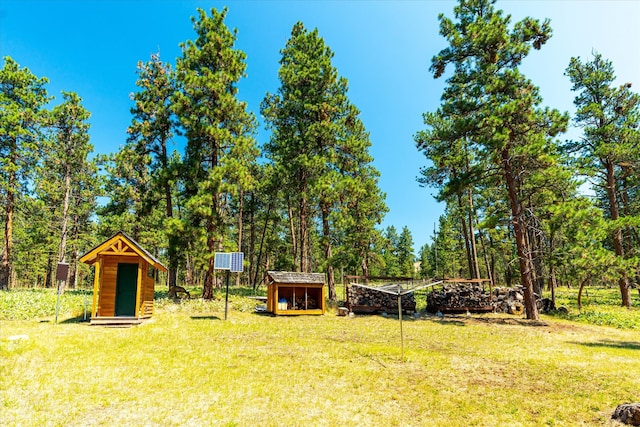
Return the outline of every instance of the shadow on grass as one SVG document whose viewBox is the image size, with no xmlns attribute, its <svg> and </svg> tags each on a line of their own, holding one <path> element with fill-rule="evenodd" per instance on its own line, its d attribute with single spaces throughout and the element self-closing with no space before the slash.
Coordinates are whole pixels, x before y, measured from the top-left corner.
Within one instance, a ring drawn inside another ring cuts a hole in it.
<svg viewBox="0 0 640 427">
<path fill-rule="evenodd" d="M 431 315 L 415 317 L 412 315 L 406 314 L 402 316 L 403 322 L 428 321 L 439 324 L 444 324 L 454 326 L 466 326 L 465 322 L 455 317 L 446 315 L 442 317 Z M 398 314 L 396 313 L 391 313 L 383 317 L 391 321 L 399 321 Z M 370 316 L 381 316 L 377 313 L 361 313 L 356 315 L 361 317 Z"/>
<path fill-rule="evenodd" d="M 65 320 L 59 320 L 58 323 L 61 324 L 84 323 L 89 323 L 90 319 L 90 317 L 88 314 L 86 319 L 84 319 L 84 315 L 79 315 L 79 316 L 63 319 Z M 52 323 L 54 322 L 53 320 Z"/>
<path fill-rule="evenodd" d="M 526 326 L 533 327 L 548 326 L 550 325 L 546 322 L 539 320 L 518 319 L 514 318 L 491 318 L 471 317 L 470 319 L 477 322 L 490 324 L 513 325 Z"/>
<path fill-rule="evenodd" d="M 433 316 L 421 317 L 414 320 L 426 320 L 440 324 L 448 324 L 458 326 L 466 326 L 466 324 L 471 322 L 498 325 L 508 325 L 532 327 L 542 327 L 549 326 L 549 323 L 539 320 L 529 320 L 520 318 L 502 317 L 481 317 L 451 314 L 447 314 L 442 317 Z"/>
<path fill-rule="evenodd" d="M 443 324 L 462 327 L 466 326 L 466 322 L 458 320 L 455 319 L 439 318 L 435 317 L 437 318 L 428 318 L 424 320 L 428 320 L 434 323 Z"/>
<path fill-rule="evenodd" d="M 191 319 L 194 320 L 222 320 L 217 316 L 209 315 L 211 316 L 191 316 Z"/>
<path fill-rule="evenodd" d="M 601 340 L 596 342 L 574 342 L 572 343 L 588 347 L 599 347 L 616 348 L 632 350 L 640 350 L 640 342 L 620 341 L 605 340 Z"/>
</svg>

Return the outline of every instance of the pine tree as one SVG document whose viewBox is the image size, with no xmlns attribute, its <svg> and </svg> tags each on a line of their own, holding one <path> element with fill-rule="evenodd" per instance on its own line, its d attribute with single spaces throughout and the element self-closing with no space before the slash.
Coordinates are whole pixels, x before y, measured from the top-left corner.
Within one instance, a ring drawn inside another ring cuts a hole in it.
<svg viewBox="0 0 640 427">
<path fill-rule="evenodd" d="M 73 225 L 73 215 L 77 213 L 77 205 L 73 197 L 78 192 L 74 190 L 85 172 L 91 169 L 88 158 L 93 149 L 89 141 L 89 125 L 88 121 L 90 114 L 81 104 L 81 99 L 75 92 L 63 92 L 63 102 L 52 110 L 51 114 L 52 142 L 50 150 L 46 155 L 44 179 L 48 181 L 50 190 L 57 194 L 54 198 L 58 200 L 59 240 L 56 262 L 69 261 L 75 267 L 76 259 L 67 259 L 67 247 Z"/>
<path fill-rule="evenodd" d="M 136 84 L 141 90 L 131 95 L 135 104 L 131 111 L 133 116 L 131 125 L 127 130 L 129 134 L 128 143 L 133 145 L 133 150 L 139 157 L 138 163 L 144 163 L 148 167 L 151 178 L 151 187 L 148 194 L 149 198 L 145 203 L 156 205 L 163 201 L 166 219 L 169 224 L 174 216 L 174 204 L 173 200 L 177 178 L 177 168 L 172 164 L 168 146 L 172 139 L 175 119 L 171 107 L 171 100 L 175 90 L 175 74 L 169 65 L 162 62 L 159 54 L 152 54 L 150 62 L 138 62 L 138 79 Z M 169 288 L 176 285 L 179 238 L 167 232 L 168 284 Z M 168 224 L 163 229 L 172 230 Z"/>
<path fill-rule="evenodd" d="M 433 269 L 433 251 L 431 246 L 427 242 L 420 248 L 418 257 L 420 264 L 419 273 L 419 277 L 423 279 L 427 279 L 435 276 L 435 272 Z"/>
<path fill-rule="evenodd" d="M 413 277 L 415 274 L 414 266 L 415 258 L 413 247 L 413 239 L 410 231 L 408 227 L 404 226 L 399 237 L 397 250 L 398 258 L 398 262 L 400 269 L 400 275 L 404 277 Z"/>
<path fill-rule="evenodd" d="M 182 131 L 187 139 L 184 180 L 187 200 L 186 204 L 192 226 L 202 226 L 201 237 L 207 248 L 203 297 L 210 300 L 213 296 L 214 276 L 214 253 L 223 249 L 231 222 L 227 215 L 229 198 L 239 197 L 242 191 L 252 186 L 251 167 L 258 154 L 253 135 L 255 131 L 255 118 L 246 110 L 246 104 L 238 99 L 237 82 L 245 75 L 245 52 L 235 49 L 236 31 L 229 31 L 224 22 L 227 12 L 226 8 L 219 12 L 212 8 L 210 17 L 203 9 L 198 9 L 198 17 L 192 19 L 197 36 L 196 41 L 188 41 L 181 44 L 183 55 L 177 62 L 177 91 L 173 101 L 174 109 Z"/>
<path fill-rule="evenodd" d="M 439 278 L 455 278 L 460 277 L 462 269 L 462 265 L 459 261 L 463 259 L 463 247 L 460 237 L 460 233 L 456 228 L 449 213 L 445 210 L 445 214 L 439 216 L 438 229 L 439 230 L 434 243 L 434 251 L 438 251 L 434 255 L 434 262 L 435 276 Z"/>
<path fill-rule="evenodd" d="M 359 257 L 362 270 L 368 270 L 368 254 L 375 225 L 379 223 L 385 210 L 382 194 L 377 187 L 378 172 L 371 166 L 372 159 L 368 151 L 370 144 L 369 137 L 359 117 L 360 112 L 348 101 L 348 81 L 339 75 L 331 60 L 334 54 L 318 34 L 318 30 L 308 31 L 300 21 L 294 25 L 290 38 L 282 52 L 279 74 L 281 86 L 276 94 L 268 94 L 262 104 L 261 111 L 272 131 L 271 141 L 265 146 L 265 151 L 276 167 L 276 175 L 283 188 L 283 197 L 288 219 L 292 258 L 298 271 L 311 271 L 313 254 L 311 242 L 316 234 L 320 235 L 323 263 L 328 276 L 329 297 L 335 300 L 334 267 L 338 262 L 356 264 Z M 350 252 L 342 244 L 348 240 L 353 245 Z M 314 228 L 316 221 L 320 224 L 319 231 Z"/>
<path fill-rule="evenodd" d="M 4 226 L 3 239 L 3 248 L 0 261 L 0 290 L 5 290 L 11 287 L 11 271 L 14 217 L 18 200 L 30 191 L 27 184 L 37 169 L 46 140 L 43 135 L 47 112 L 44 108 L 49 99 L 45 86 L 49 81 L 45 78 L 37 78 L 28 68 L 21 68 L 11 57 L 4 57 L 5 64 L 0 73 L 0 105 L 2 112 L 0 119 L 0 177 L 1 222 Z"/>
<path fill-rule="evenodd" d="M 518 67 L 532 47 L 538 50 L 552 36 L 548 20 L 541 23 L 531 18 L 526 18 L 510 27 L 511 18 L 495 8 L 493 0 L 461 0 L 454 10 L 457 23 L 440 14 L 440 32 L 450 44 L 433 58 L 431 69 L 436 78 L 441 77 L 450 64 L 454 68 L 442 97 L 444 109 L 451 109 L 454 129 L 465 130 L 469 140 L 477 147 L 473 150 L 501 172 L 501 184 L 506 189 L 515 239 L 521 284 L 524 288 L 527 319 L 538 319 L 538 312 L 535 300 L 531 251 L 527 235 L 527 225 L 523 195 L 524 182 L 533 170 L 552 166 L 556 160 L 550 154 L 551 139 L 566 127 L 568 118 L 557 111 L 537 108 L 541 101 L 538 88 L 519 71 Z"/>
<path fill-rule="evenodd" d="M 583 138 L 570 144 L 569 148 L 580 156 L 579 163 L 582 172 L 593 178 L 596 186 L 604 193 L 603 204 L 610 222 L 612 242 L 616 256 L 622 261 L 629 258 L 624 246 L 633 247 L 633 244 L 625 245 L 625 228 L 627 240 L 631 240 L 634 232 L 636 236 L 640 227 L 640 216 L 628 210 L 626 215 L 621 205 L 628 199 L 629 183 L 637 180 L 640 164 L 640 96 L 630 90 L 631 82 L 618 87 L 613 86 L 615 78 L 613 65 L 599 54 L 595 54 L 592 61 L 584 63 L 578 58 L 572 58 L 566 72 L 573 84 L 572 90 L 578 92 L 574 102 L 577 108 L 574 120 L 584 131 Z M 619 285 L 623 307 L 631 307 L 629 270 L 620 271 Z"/>
<path fill-rule="evenodd" d="M 384 247 L 382 249 L 382 258 L 384 262 L 384 276 L 389 277 L 399 277 L 402 275 L 402 271 L 399 258 L 399 249 L 400 237 L 395 226 L 391 225 L 386 228 L 384 233 L 385 243 Z"/>
</svg>

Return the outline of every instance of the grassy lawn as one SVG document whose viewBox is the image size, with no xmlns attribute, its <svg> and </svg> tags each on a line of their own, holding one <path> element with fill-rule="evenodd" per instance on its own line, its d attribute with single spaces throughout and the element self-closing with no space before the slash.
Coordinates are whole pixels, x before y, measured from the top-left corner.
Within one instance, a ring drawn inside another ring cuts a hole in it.
<svg viewBox="0 0 640 427">
<path fill-rule="evenodd" d="M 546 316 L 534 324 L 512 316 L 488 315 L 406 318 L 403 323 L 405 359 L 400 359 L 399 320 L 380 316 L 337 317 L 332 309 L 324 316 L 274 317 L 252 313 L 255 302 L 239 295 L 232 296 L 229 319 L 224 322 L 224 299 L 208 303 L 196 299 L 177 304 L 159 297 L 153 319 L 140 326 L 126 329 L 95 327 L 81 322 L 84 294 L 79 292 L 65 294 L 60 324 L 54 325 L 51 309 L 37 308 L 38 297 L 55 307 L 55 293 L 48 291 L 14 291 L 0 294 L 0 379 L 0 425 L 77 426 L 154 425 L 162 426 L 339 425 L 453 426 L 614 425 L 609 419 L 617 404 L 640 400 L 640 311 L 608 307 L 607 317 L 631 315 L 631 326 L 625 326 L 626 320 L 616 327 L 592 325 L 572 308 L 568 319 Z M 20 319 L 19 311 L 29 311 L 28 319 Z M 30 299 L 16 310 L 25 294 Z"/>
</svg>

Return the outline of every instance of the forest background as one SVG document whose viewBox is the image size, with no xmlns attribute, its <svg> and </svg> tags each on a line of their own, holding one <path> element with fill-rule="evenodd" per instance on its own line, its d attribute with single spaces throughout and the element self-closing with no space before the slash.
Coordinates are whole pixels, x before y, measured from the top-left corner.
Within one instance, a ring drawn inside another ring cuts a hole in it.
<svg viewBox="0 0 640 427">
<path fill-rule="evenodd" d="M 638 96 L 627 81 L 618 81 L 607 51 L 565 52 L 551 63 L 529 62 L 528 67 L 555 70 L 569 87 L 567 99 L 578 96 L 570 118 L 567 105 L 546 105 L 535 81 L 528 80 L 523 60 L 553 41 L 554 22 L 544 22 L 545 10 L 530 19 L 509 19 L 488 1 L 464 1 L 452 14 L 453 2 L 436 3 L 445 17 L 432 13 L 431 37 L 442 43 L 422 57 L 434 57 L 415 69 L 426 80 L 437 76 L 441 86 L 428 97 L 441 103 L 422 109 L 424 124 L 418 123 L 407 140 L 388 139 L 385 157 L 432 189 L 444 209 L 437 222 L 435 235 L 414 254 L 413 236 L 408 226 L 384 222 L 392 200 L 406 198 L 413 215 L 426 227 L 434 226 L 416 200 L 428 194 L 408 195 L 409 181 L 382 192 L 380 175 L 372 154 L 376 145 L 343 77 L 334 63 L 334 53 L 318 31 L 298 21 L 280 48 L 278 85 L 263 93 L 258 109 L 243 100 L 241 83 L 251 61 L 239 47 L 244 25 L 239 21 L 237 33 L 225 23 L 236 7 L 194 11 L 192 35 L 182 43 L 175 62 L 165 61 L 164 49 L 139 60 L 129 103 L 129 124 L 116 153 L 93 153 L 90 112 L 76 92 L 65 92 L 53 103 L 46 79 L 33 74 L 3 29 L 1 55 L 6 56 L 2 73 L 2 223 L 4 232 L 0 286 L 51 286 L 55 262 L 66 258 L 71 264 L 70 287 L 87 281 L 88 272 L 75 263 L 82 253 L 119 230 L 127 232 L 171 267 L 167 282 L 201 286 L 206 299 L 217 282 L 211 263 L 214 251 L 244 251 L 247 258 L 246 284 L 257 287 L 267 269 L 327 272 L 331 291 L 336 271 L 374 276 L 483 277 L 510 285 L 521 282 L 531 295 L 562 284 L 586 284 L 594 278 L 620 287 L 622 304 L 630 306 L 629 292 L 638 282 Z M 628 17 L 638 11 L 635 2 L 620 2 Z M 414 152 L 401 160 L 391 154 L 409 145 Z M 382 100 L 377 107 L 392 111 L 394 103 Z M 618 40 L 623 47 L 634 38 L 626 36 Z M 400 103 L 413 97 L 402 92 Z"/>
</svg>

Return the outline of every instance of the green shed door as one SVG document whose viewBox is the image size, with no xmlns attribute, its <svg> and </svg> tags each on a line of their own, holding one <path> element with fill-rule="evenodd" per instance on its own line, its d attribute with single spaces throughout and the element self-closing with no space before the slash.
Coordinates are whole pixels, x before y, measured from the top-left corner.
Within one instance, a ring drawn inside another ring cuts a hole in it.
<svg viewBox="0 0 640 427">
<path fill-rule="evenodd" d="M 117 271 L 116 282 L 115 311 L 115 316 L 135 316 L 136 295 L 138 270 L 138 264 L 119 263 Z"/>
</svg>

